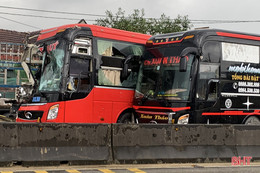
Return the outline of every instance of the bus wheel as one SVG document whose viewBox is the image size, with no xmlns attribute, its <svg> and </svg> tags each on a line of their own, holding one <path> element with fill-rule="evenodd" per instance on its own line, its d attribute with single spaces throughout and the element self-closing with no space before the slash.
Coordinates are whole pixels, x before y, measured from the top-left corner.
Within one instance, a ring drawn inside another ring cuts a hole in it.
<svg viewBox="0 0 260 173">
<path fill-rule="evenodd" d="M 132 113 L 131 112 L 127 112 L 121 115 L 120 116 L 117 121 L 117 123 L 121 123 L 130 124 L 132 123 Z"/>
<path fill-rule="evenodd" d="M 254 116 L 250 116 L 250 117 L 246 119 L 245 124 L 246 125 L 260 125 L 260 121 L 258 117 Z"/>
</svg>

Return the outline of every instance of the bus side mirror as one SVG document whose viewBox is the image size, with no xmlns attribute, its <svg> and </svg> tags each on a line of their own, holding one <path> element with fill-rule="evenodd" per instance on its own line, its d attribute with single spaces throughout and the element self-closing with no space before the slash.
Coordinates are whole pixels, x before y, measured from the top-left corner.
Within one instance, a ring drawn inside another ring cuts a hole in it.
<svg viewBox="0 0 260 173">
<path fill-rule="evenodd" d="M 128 75 L 128 64 L 124 64 L 123 68 L 122 77 L 122 78 L 126 78 Z"/>
<path fill-rule="evenodd" d="M 186 72 L 187 68 L 187 58 L 185 57 L 181 57 L 180 60 L 180 64 L 179 71 L 182 72 Z"/>
<path fill-rule="evenodd" d="M 189 47 L 185 48 L 181 53 L 180 55 L 181 59 L 180 57 L 179 71 L 181 72 L 185 72 L 187 70 L 187 66 L 188 58 L 187 58 L 189 54 L 194 54 L 192 55 L 198 56 L 199 54 L 199 50 L 197 48 L 193 47 Z"/>
<path fill-rule="evenodd" d="M 134 68 L 136 68 L 136 63 L 137 65 L 141 57 L 139 56 L 133 55 L 129 55 L 125 60 L 123 66 L 122 78 L 126 78 L 129 74 L 129 64 L 131 64 L 131 67 Z M 132 70 L 134 69 L 130 69 Z"/>
<path fill-rule="evenodd" d="M 133 55 L 128 55 L 130 56 L 127 56 L 123 64 L 122 78 L 126 78 L 128 75 L 129 64 L 130 62 L 133 57 Z"/>
</svg>

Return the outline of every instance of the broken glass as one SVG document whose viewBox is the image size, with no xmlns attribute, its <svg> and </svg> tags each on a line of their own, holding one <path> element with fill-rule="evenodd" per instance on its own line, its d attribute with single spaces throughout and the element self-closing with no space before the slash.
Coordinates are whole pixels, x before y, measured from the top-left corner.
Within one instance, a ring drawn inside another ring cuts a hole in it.
<svg viewBox="0 0 260 173">
<path fill-rule="evenodd" d="M 65 43 L 60 41 L 55 41 L 57 42 L 48 45 L 46 50 L 45 50 L 43 55 L 44 57 L 42 69 L 42 73 L 40 81 L 39 90 L 42 91 L 59 91 L 60 87 L 61 80 L 61 76 L 64 59 L 65 52 L 64 49 Z"/>
</svg>

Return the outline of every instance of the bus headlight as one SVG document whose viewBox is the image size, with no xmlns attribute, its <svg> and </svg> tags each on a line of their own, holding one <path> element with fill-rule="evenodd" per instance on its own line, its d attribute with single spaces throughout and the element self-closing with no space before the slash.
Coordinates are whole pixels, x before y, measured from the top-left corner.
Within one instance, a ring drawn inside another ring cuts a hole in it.
<svg viewBox="0 0 260 173">
<path fill-rule="evenodd" d="M 56 104 L 56 105 L 51 106 L 48 113 L 47 120 L 51 120 L 56 119 L 58 115 L 59 105 L 60 104 Z"/>
<path fill-rule="evenodd" d="M 188 124 L 189 120 L 189 114 L 185 114 L 185 115 L 180 116 L 178 120 L 177 124 Z"/>
</svg>

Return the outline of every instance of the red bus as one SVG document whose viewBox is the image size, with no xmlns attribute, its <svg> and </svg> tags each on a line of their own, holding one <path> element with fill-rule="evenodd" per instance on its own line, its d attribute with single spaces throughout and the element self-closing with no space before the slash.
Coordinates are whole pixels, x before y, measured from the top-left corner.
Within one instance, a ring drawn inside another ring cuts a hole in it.
<svg viewBox="0 0 260 173">
<path fill-rule="evenodd" d="M 133 96 L 139 68 L 139 58 L 143 53 L 145 44 L 150 36 L 148 35 L 109 28 L 86 24 L 71 24 L 45 30 L 41 31 L 36 43 L 39 48 L 39 53 L 42 57 L 42 65 L 38 73 L 38 81 L 34 89 L 34 93 L 28 101 L 20 106 L 16 120 L 18 122 L 47 122 L 70 123 L 114 123 L 119 122 L 123 123 L 131 120 Z"/>
</svg>

